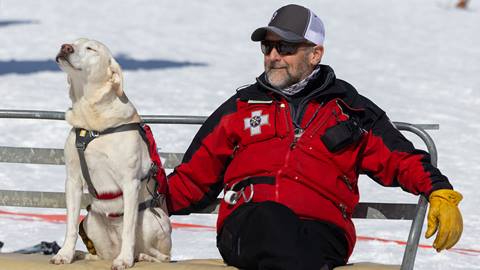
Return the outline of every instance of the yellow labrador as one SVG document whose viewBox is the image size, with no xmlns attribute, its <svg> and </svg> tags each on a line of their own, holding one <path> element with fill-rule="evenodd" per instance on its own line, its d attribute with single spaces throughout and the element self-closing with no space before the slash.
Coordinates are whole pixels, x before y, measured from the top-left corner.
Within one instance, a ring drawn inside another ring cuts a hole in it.
<svg viewBox="0 0 480 270">
<path fill-rule="evenodd" d="M 155 192 L 155 182 L 151 167 L 152 163 L 147 144 L 139 129 L 141 120 L 135 108 L 125 95 L 123 89 L 123 78 L 121 69 L 106 46 L 97 41 L 81 38 L 72 43 L 63 45 L 56 59 L 61 69 L 66 72 L 70 88 L 70 97 L 73 105 L 66 113 L 66 120 L 73 126 L 65 145 L 65 161 L 67 170 L 66 189 L 67 217 L 67 227 L 64 245 L 58 253 L 51 259 L 51 263 L 58 264 L 71 263 L 74 258 L 75 247 L 79 232 L 91 253 L 89 257 L 113 260 L 112 269 L 124 269 L 133 266 L 134 260 L 161 261 L 169 261 L 171 248 L 171 225 L 168 216 L 163 195 Z M 88 188 L 92 201 L 88 214 L 78 227 L 81 197 L 84 185 Z"/>
</svg>

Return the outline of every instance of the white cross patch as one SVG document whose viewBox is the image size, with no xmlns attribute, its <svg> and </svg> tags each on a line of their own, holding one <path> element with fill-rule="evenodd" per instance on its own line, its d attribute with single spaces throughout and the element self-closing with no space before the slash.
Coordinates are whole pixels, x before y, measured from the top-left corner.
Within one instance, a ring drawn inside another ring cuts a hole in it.
<svg viewBox="0 0 480 270">
<path fill-rule="evenodd" d="M 244 124 L 245 128 L 243 129 L 250 129 L 250 132 L 251 136 L 261 134 L 261 126 L 269 124 L 269 115 L 262 115 L 262 110 L 257 110 L 259 111 L 253 111 L 250 118 L 245 118 L 244 120 Z"/>
</svg>

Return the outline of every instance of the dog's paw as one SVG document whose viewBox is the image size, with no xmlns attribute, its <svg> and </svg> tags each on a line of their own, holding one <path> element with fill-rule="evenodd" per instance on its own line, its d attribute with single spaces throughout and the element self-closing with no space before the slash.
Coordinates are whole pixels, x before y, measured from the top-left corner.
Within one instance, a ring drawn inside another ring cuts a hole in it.
<svg viewBox="0 0 480 270">
<path fill-rule="evenodd" d="M 159 262 L 161 261 L 151 256 L 144 253 L 140 253 L 137 260 L 140 262 L 144 261 L 147 262 Z"/>
<path fill-rule="evenodd" d="M 62 252 L 62 250 L 59 251 L 59 252 L 50 259 L 50 263 L 58 265 L 63 264 L 70 264 L 72 261 L 74 256 L 75 255 L 70 253 L 72 252 Z"/>
<path fill-rule="evenodd" d="M 156 263 L 163 262 L 170 262 L 170 256 L 161 254 L 158 254 L 157 257 L 154 257 L 144 253 L 140 253 L 137 260 L 140 262 L 142 261 L 149 262 L 158 262 Z"/>
<path fill-rule="evenodd" d="M 171 261 L 171 257 L 167 255 L 164 255 L 166 256 L 162 258 L 161 261 L 164 262 L 170 262 Z"/>
<path fill-rule="evenodd" d="M 156 256 L 157 259 L 161 262 L 170 262 L 171 258 L 170 255 L 163 254 L 159 252 Z"/>
<path fill-rule="evenodd" d="M 119 255 L 113 262 L 112 267 L 111 265 L 111 270 L 124 270 L 124 269 L 132 267 L 134 262 L 133 257 L 131 259 L 127 259 L 121 258 Z"/>
<path fill-rule="evenodd" d="M 98 255 L 86 254 L 85 256 L 85 260 L 99 260 L 101 259 Z"/>
</svg>

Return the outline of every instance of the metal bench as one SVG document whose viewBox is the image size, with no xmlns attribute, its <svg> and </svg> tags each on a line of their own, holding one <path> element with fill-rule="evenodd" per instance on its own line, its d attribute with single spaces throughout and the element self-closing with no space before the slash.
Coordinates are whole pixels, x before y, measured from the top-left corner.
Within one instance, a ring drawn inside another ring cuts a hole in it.
<svg viewBox="0 0 480 270">
<path fill-rule="evenodd" d="M 422 228 L 428 204 L 425 197 L 420 196 L 417 204 L 393 203 L 360 202 L 353 214 L 353 218 L 412 220 L 408 239 L 400 269 L 405 270 L 413 269 Z M 60 192 L 0 190 L 0 206 L 34 207 L 43 208 L 65 208 L 65 194 Z M 0 162 L 59 165 L 64 165 L 63 149 L 35 148 L 0 146 Z M 421 138 L 425 144 L 430 155 L 432 164 L 437 166 L 437 153 L 435 145 L 432 139 L 425 130 L 435 130 L 440 128 L 438 124 L 417 125 L 401 122 L 393 122 L 399 130 L 411 132 Z M 64 112 L 40 111 L 12 110 L 0 110 L 0 118 L 58 120 L 64 120 Z M 150 124 L 202 124 L 207 117 L 195 116 L 174 116 L 142 115 L 144 122 Z M 164 159 L 163 166 L 168 169 L 172 169 L 182 161 L 183 153 L 174 153 L 160 152 L 160 156 Z M 198 213 L 217 213 L 219 200 Z M 82 196 L 82 208 L 89 204 L 90 197 L 87 193 Z M 381 269 L 373 267 L 372 269 Z"/>
</svg>

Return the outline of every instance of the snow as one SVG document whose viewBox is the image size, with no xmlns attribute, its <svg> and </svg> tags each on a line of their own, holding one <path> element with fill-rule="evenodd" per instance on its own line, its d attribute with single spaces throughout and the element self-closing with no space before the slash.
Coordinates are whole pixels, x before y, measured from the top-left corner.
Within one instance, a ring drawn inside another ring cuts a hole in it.
<svg viewBox="0 0 480 270">
<path fill-rule="evenodd" d="M 234 0 L 174 1 L 68 1 L 0 0 L 0 109 L 20 109 L 65 111 L 70 105 L 66 84 L 66 76 L 56 68 L 53 60 L 61 45 L 80 37 L 94 38 L 108 45 L 123 65 L 127 94 L 142 114 L 208 115 L 234 92 L 237 87 L 254 82 L 254 78 L 263 71 L 263 63 L 258 44 L 250 41 L 250 34 L 257 27 L 267 24 L 272 12 L 288 1 L 264 0 L 260 2 Z M 464 235 L 455 248 L 480 250 L 480 214 L 477 208 L 480 200 L 476 193 L 480 171 L 479 109 L 480 101 L 480 1 L 472 1 L 468 10 L 455 10 L 453 0 L 396 1 L 390 0 L 314 0 L 296 2 L 311 8 L 323 19 L 326 27 L 326 54 L 322 62 L 331 65 L 339 78 L 345 79 L 387 111 L 392 120 L 415 123 L 439 123 L 440 130 L 430 132 L 439 150 L 439 168 L 465 197 L 460 206 L 464 219 Z M 0 145 L 62 148 L 69 126 L 61 121 L 41 121 L 0 119 Z M 64 186 L 64 168 L 60 166 L 0 164 L 0 189 L 62 191 Z M 4 252 L 23 248 L 45 240 L 63 242 L 65 225 L 38 221 L 28 221 L 0 215 L 0 240 L 5 242 Z M 173 259 L 220 257 L 215 245 L 215 234 L 212 230 L 179 228 L 174 230 Z M 419 248 L 416 261 L 416 269 L 480 269 L 480 253 L 463 254 L 451 251 L 436 253 L 433 249 Z M 404 246 L 393 243 L 360 240 L 350 261 L 371 261 L 383 263 L 400 263 Z M 164 151 L 182 152 L 186 149 L 199 126 L 177 125 L 153 126 L 159 147 Z M 402 221 L 355 220 L 358 235 L 406 241 L 410 222 Z M 367 178 L 361 178 L 362 201 L 416 202 L 417 198 L 396 189 L 383 188 Z M 216 217 L 212 215 L 175 216 L 173 221 L 214 226 Z M 60 210 L 1 207 L 1 210 L 43 213 L 64 212 Z M 421 244 L 429 245 L 433 242 L 422 237 Z"/>
</svg>

